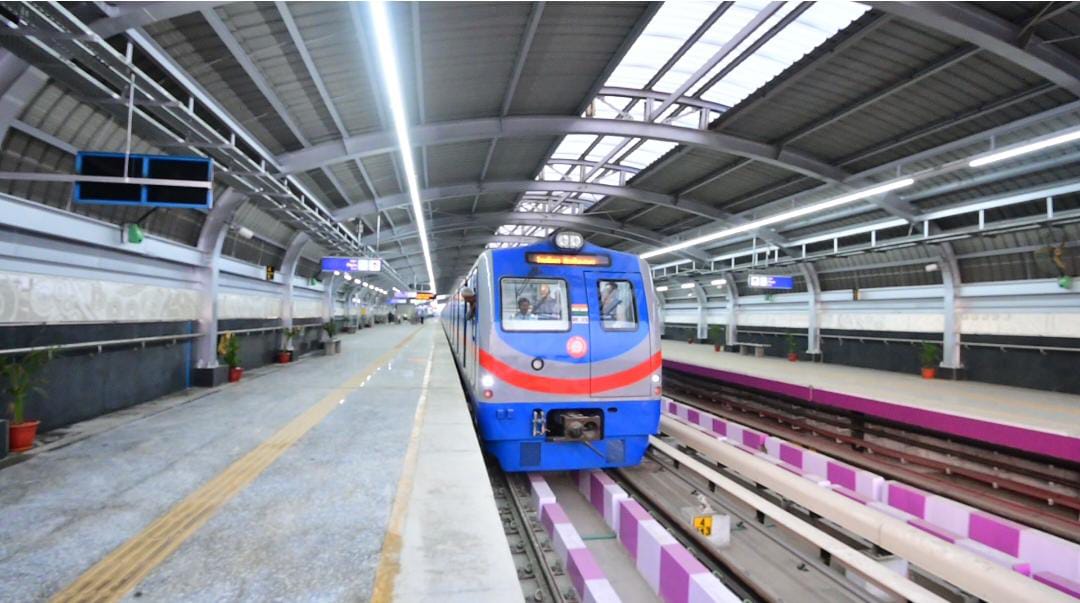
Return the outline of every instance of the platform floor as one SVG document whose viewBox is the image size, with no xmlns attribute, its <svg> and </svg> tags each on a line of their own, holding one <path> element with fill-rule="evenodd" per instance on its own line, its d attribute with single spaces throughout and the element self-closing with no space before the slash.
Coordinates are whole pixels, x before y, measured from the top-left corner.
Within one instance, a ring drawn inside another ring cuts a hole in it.
<svg viewBox="0 0 1080 603">
<path fill-rule="evenodd" d="M 665 367 L 696 372 L 741 385 L 794 397 L 948 433 L 1080 463 L 1080 396 L 969 381 L 927 380 L 915 375 L 821 363 L 791 362 L 785 359 L 715 352 L 712 346 L 664 340 L 663 349 Z"/>
<path fill-rule="evenodd" d="M 0 471 L 0 601 L 37 601 L 64 594 L 69 600 L 231 601 L 455 600 L 484 601 L 519 600 L 521 593 L 463 397 L 440 327 L 389 324 L 343 337 L 343 354 L 251 371 L 240 383 L 151 405 L 101 429 L 83 429 L 92 435 L 44 452 Z"/>
</svg>

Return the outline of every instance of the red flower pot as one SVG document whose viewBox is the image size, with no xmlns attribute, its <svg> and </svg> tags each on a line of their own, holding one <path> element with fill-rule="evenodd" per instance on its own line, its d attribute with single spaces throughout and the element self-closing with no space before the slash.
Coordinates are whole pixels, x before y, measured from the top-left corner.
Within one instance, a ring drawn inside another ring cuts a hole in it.
<svg viewBox="0 0 1080 603">
<path fill-rule="evenodd" d="M 11 451 L 16 452 L 24 452 L 32 448 L 40 421 L 28 421 L 17 424 L 11 424 L 9 427 L 9 438 Z"/>
<path fill-rule="evenodd" d="M 278 351 L 276 358 L 278 363 L 283 364 L 291 362 L 292 358 L 292 351 Z"/>
<path fill-rule="evenodd" d="M 241 378 L 243 373 L 243 369 L 239 367 L 230 367 L 228 377 L 228 382 L 238 382 Z"/>
<path fill-rule="evenodd" d="M 787 355 L 789 361 L 794 362 L 798 361 L 798 355 L 796 352 L 792 352 Z"/>
<path fill-rule="evenodd" d="M 714 344 L 714 351 L 716 352 L 720 352 L 721 350 L 722 345 L 720 344 Z"/>
<path fill-rule="evenodd" d="M 936 367 L 922 367 L 921 372 L 922 378 L 927 379 L 936 379 Z"/>
</svg>

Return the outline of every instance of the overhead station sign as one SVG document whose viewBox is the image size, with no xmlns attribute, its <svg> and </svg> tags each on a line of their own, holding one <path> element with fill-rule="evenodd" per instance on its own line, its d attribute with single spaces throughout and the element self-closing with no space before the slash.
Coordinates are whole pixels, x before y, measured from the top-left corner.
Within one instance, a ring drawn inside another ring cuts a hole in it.
<svg viewBox="0 0 1080 603">
<path fill-rule="evenodd" d="M 325 272 L 331 272 L 336 271 L 352 273 L 353 272 L 381 272 L 381 258 L 339 257 L 323 257 L 321 263 L 321 269 Z"/>
<path fill-rule="evenodd" d="M 774 289 L 790 290 L 794 288 L 794 278 L 790 276 L 751 274 L 748 277 L 748 284 L 751 288 Z"/>
</svg>

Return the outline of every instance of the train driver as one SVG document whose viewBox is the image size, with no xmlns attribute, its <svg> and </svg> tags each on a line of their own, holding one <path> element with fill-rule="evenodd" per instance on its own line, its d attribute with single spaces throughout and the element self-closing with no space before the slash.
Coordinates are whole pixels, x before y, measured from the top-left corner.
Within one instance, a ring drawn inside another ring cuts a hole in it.
<svg viewBox="0 0 1080 603">
<path fill-rule="evenodd" d="M 528 298 L 524 297 L 519 298 L 517 303 L 518 307 L 518 311 L 513 318 L 519 320 L 528 320 L 536 318 L 531 311 L 531 304 Z"/>
<path fill-rule="evenodd" d="M 541 319 L 559 319 L 561 314 L 559 305 L 551 292 L 549 285 L 542 283 L 539 287 L 539 297 L 534 309 L 534 314 Z"/>
<path fill-rule="evenodd" d="M 621 300 L 618 297 L 616 286 L 614 282 L 607 282 L 601 295 L 601 315 L 604 320 L 609 321 L 617 320 L 617 310 Z"/>
</svg>

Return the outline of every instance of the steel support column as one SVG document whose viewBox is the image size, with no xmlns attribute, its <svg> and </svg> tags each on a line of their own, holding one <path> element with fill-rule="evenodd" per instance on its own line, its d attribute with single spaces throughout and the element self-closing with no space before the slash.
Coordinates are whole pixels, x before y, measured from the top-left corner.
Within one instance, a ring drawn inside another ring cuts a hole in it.
<svg viewBox="0 0 1080 603">
<path fill-rule="evenodd" d="M 726 313 L 726 340 L 725 345 L 732 349 L 736 346 L 738 339 L 737 330 L 738 332 L 737 319 L 738 293 L 735 277 L 732 272 L 724 272 L 723 276 L 728 297 Z"/>
<path fill-rule="evenodd" d="M 941 365 L 943 376 L 954 379 L 962 379 L 964 369 L 961 356 L 961 329 L 962 303 L 959 298 L 959 292 L 962 282 L 957 260 L 950 244 L 946 243 L 940 246 L 939 266 L 942 273 L 944 326 L 943 331 L 943 351 Z"/>
<path fill-rule="evenodd" d="M 695 281 L 694 286 L 692 290 L 697 301 L 698 305 L 697 330 L 697 339 L 700 341 L 707 341 L 708 337 L 707 299 L 704 289 L 700 284 Z"/>
<path fill-rule="evenodd" d="M 281 296 L 280 304 L 280 313 L 282 326 L 285 331 L 293 327 L 293 298 L 295 273 L 303 248 L 310 240 L 310 235 L 304 232 L 297 231 L 291 239 L 283 259 L 280 272 L 284 285 Z M 281 348 L 284 350 L 287 337 L 283 331 Z"/>
<path fill-rule="evenodd" d="M 199 268 L 200 294 L 199 329 L 202 334 L 194 347 L 197 385 L 214 385 L 216 380 L 211 376 L 202 377 L 197 373 L 201 370 L 212 371 L 218 367 L 217 351 L 218 331 L 218 299 L 219 265 L 222 247 L 230 224 L 237 210 L 247 199 L 246 195 L 230 188 L 215 200 L 214 206 L 207 216 L 200 234 L 197 246 L 203 258 L 203 265 Z"/>
<path fill-rule="evenodd" d="M 798 264 L 805 280 L 808 296 L 808 322 L 807 335 L 808 339 L 806 353 L 812 361 L 818 362 L 822 360 L 822 353 L 820 347 L 820 302 L 821 290 L 818 277 L 813 264 L 806 262 Z"/>
</svg>

